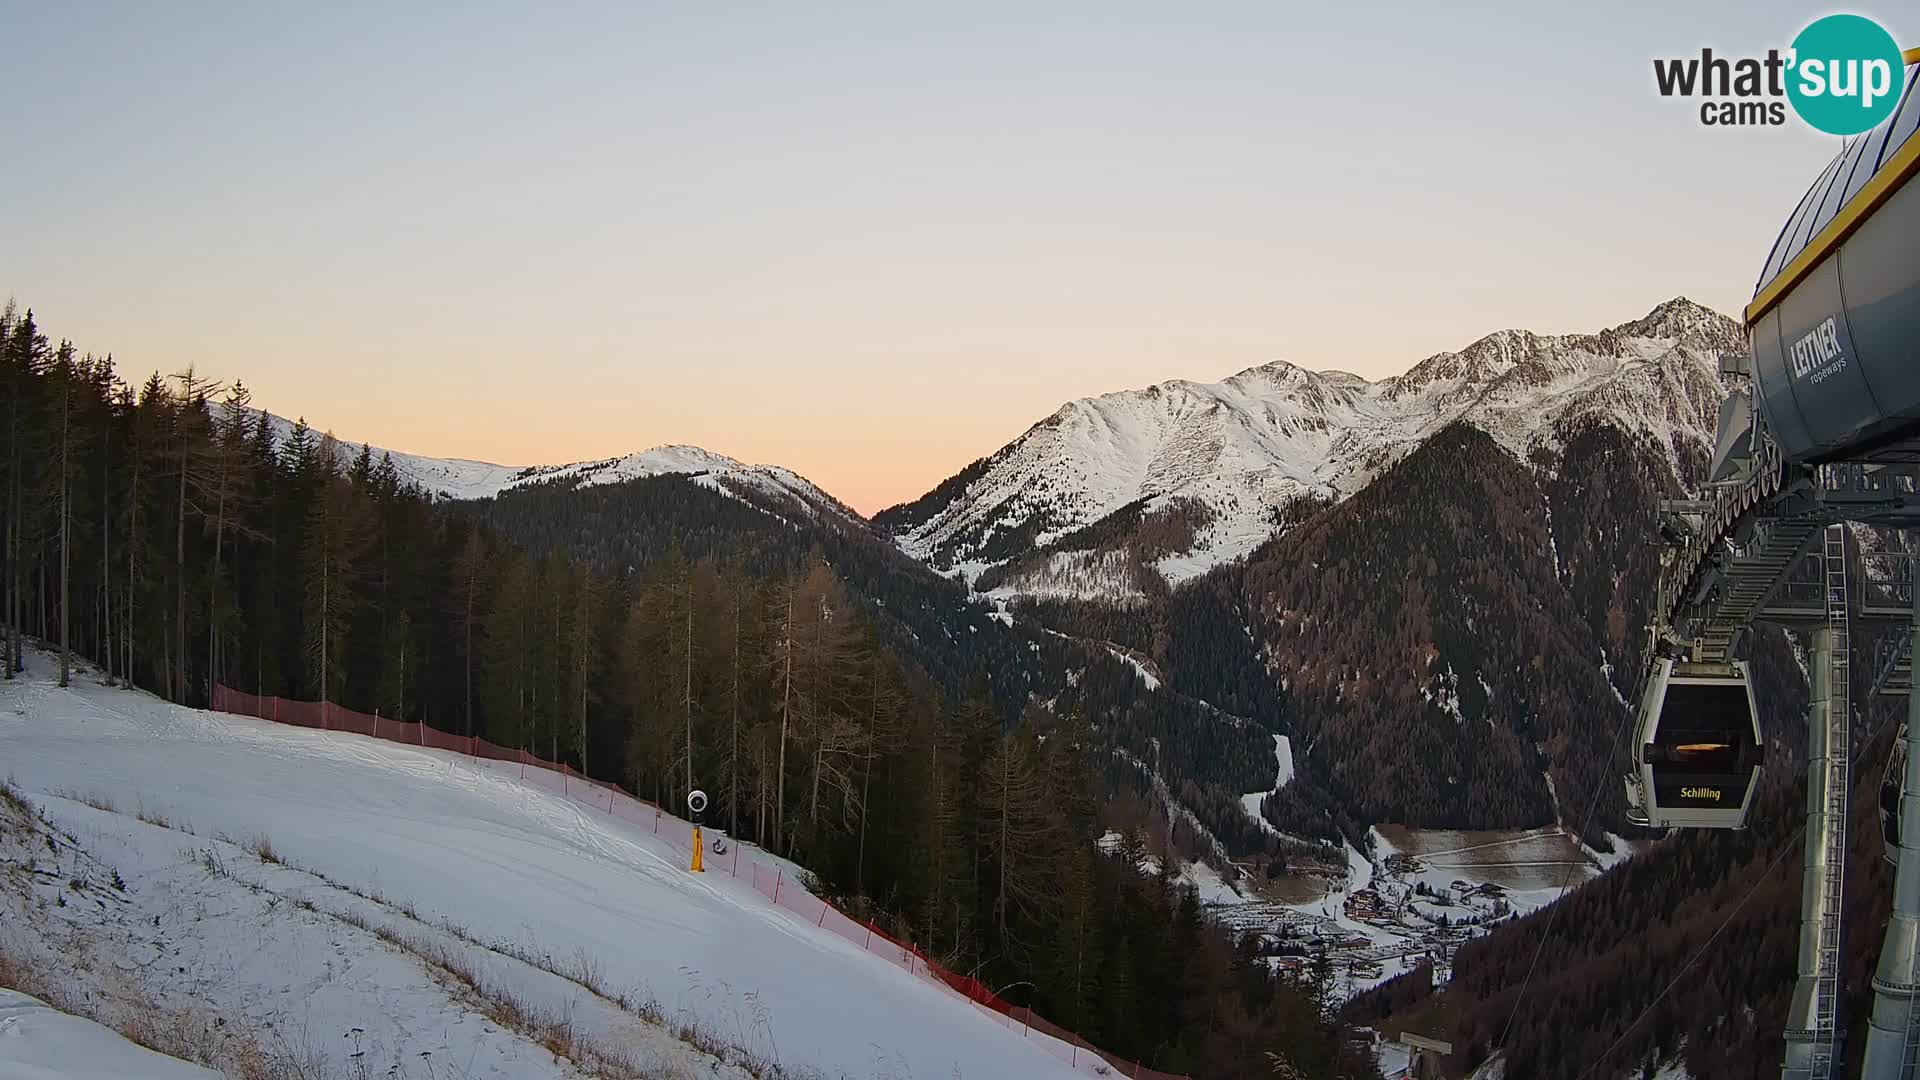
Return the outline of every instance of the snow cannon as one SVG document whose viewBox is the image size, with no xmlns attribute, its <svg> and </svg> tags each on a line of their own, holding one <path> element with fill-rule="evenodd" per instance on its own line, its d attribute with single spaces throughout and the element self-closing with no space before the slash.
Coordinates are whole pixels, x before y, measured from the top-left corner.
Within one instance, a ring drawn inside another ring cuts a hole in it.
<svg viewBox="0 0 1920 1080">
<path fill-rule="evenodd" d="M 690 846 L 691 852 L 690 872 L 704 872 L 703 861 L 704 845 L 701 826 L 704 814 L 708 806 L 708 798 L 704 790 L 694 789 L 687 795 L 687 804 L 692 820 L 692 830 Z"/>
</svg>

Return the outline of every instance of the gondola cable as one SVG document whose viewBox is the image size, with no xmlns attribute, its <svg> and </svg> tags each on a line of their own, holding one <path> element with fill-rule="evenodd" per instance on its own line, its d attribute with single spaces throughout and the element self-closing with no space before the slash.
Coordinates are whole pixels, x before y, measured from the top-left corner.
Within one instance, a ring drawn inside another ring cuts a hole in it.
<svg viewBox="0 0 1920 1080">
<path fill-rule="evenodd" d="M 1767 882 L 1780 862 L 1804 836 L 1806 826 L 1804 821 L 1785 842 L 1748 891 L 1662 990 L 1622 1031 L 1619 1037 L 1595 1058 L 1576 1080 L 1583 1080 L 1592 1075 L 1611 1054 L 1622 1045 L 1639 1023 L 1647 1017 L 1674 988 L 1739 913 L 1761 885 Z M 1906 1029 L 1910 1043 L 1916 1019 L 1914 999 L 1909 999 Z M 1878 738 L 1887 721 L 1881 720 L 1867 735 L 1862 744 L 1869 744 Z M 1916 958 L 1920 958 L 1920 938 L 1916 938 L 1915 947 Z M 1850 792 L 1847 813 L 1852 813 Z"/>
<path fill-rule="evenodd" d="M 1576 1080 L 1583 1080 L 1594 1073 L 1611 1054 L 1622 1045 L 1641 1021 L 1645 1019 L 1676 986 L 1743 908 L 1760 887 L 1771 879 L 1771 875 L 1782 859 L 1804 835 L 1806 827 L 1803 822 L 1783 845 L 1746 893 L 1662 990 L 1622 1031 L 1615 1041 L 1599 1054 L 1579 1076 Z"/>
<path fill-rule="evenodd" d="M 1541 956 L 1558 920 L 1560 909 L 1570 884 L 1576 864 L 1569 863 L 1555 900 L 1549 904 L 1549 918 L 1512 1008 L 1495 1047 L 1503 1047 L 1520 1010 Z M 1575 841 L 1582 844 L 1605 785 L 1597 783 Z M 1621 733 L 1625 730 L 1628 719 L 1634 715 L 1632 707 L 1622 709 L 1621 718 L 1607 746 L 1607 755 L 1609 759 L 1615 754 Z M 1635 699 L 1639 696 L 1640 687 L 1636 684 Z"/>
</svg>

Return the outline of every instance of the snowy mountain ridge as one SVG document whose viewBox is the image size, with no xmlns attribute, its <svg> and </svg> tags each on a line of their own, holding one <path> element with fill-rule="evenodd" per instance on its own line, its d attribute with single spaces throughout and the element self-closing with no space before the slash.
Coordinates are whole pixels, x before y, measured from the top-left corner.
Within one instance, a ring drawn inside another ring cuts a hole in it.
<svg viewBox="0 0 1920 1080">
<path fill-rule="evenodd" d="M 390 454 L 401 480 L 415 484 L 435 499 L 460 500 L 488 499 L 517 488 L 544 483 L 569 484 L 584 487 L 619 483 L 656 476 L 681 475 L 720 493 L 746 501 L 777 514 L 857 520 L 857 515 L 823 490 L 791 470 L 773 465 L 750 465 L 730 457 L 690 445 L 664 445 L 618 457 L 556 465 L 514 466 L 461 458 L 437 458 L 371 446 L 374 461 Z M 283 444 L 293 431 L 295 423 L 267 412 L 277 444 Z M 342 454 L 350 459 L 362 444 L 338 439 Z"/>
<path fill-rule="evenodd" d="M 1282 360 L 1247 369 L 1214 384 L 1181 380 L 1069 402 L 1011 443 L 916 500 L 875 516 L 905 551 L 942 571 L 977 576 L 998 567 L 996 595 L 1123 597 L 1138 592 L 1137 583 L 1088 553 L 1112 541 L 1090 536 L 1125 512 L 1151 527 L 1152 572 L 1171 585 L 1251 552 L 1275 533 L 1294 505 L 1335 503 L 1356 492 L 1438 430 L 1460 420 L 1482 429 L 1522 460 L 1557 451 L 1569 434 L 1589 422 L 1610 423 L 1659 447 L 1674 465 L 1709 448 L 1722 389 L 1717 361 L 1744 346 L 1736 322 L 1678 297 L 1639 319 L 1592 334 L 1542 335 L 1522 330 L 1499 330 L 1460 350 L 1432 355 L 1402 374 L 1374 382 L 1342 371 L 1316 372 Z"/>
</svg>

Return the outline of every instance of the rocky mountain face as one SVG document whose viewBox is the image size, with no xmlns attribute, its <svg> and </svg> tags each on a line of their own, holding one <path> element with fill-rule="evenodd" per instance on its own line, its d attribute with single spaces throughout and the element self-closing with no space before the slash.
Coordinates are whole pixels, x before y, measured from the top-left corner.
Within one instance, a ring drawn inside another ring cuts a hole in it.
<svg viewBox="0 0 1920 1080">
<path fill-rule="evenodd" d="M 1457 422 L 1476 427 L 1521 461 L 1560 454 L 1571 436 L 1599 422 L 1643 440 L 1679 474 L 1709 453 L 1719 396 L 1718 358 L 1743 347 L 1737 323 L 1684 299 L 1674 299 L 1639 319 L 1594 334 L 1544 335 L 1509 329 L 1422 361 L 1402 375 L 1374 382 L 1343 372 L 1318 372 L 1281 361 L 1249 369 L 1215 384 L 1176 381 L 1069 403 L 991 456 L 977 461 L 918 500 L 882 511 L 874 522 L 893 533 L 904 550 L 944 572 L 962 574 L 979 588 L 1006 597 L 1087 599 L 1122 605 L 1142 603 L 1223 563 L 1243 558 L 1291 523 L 1355 494 L 1435 434 Z"/>
</svg>

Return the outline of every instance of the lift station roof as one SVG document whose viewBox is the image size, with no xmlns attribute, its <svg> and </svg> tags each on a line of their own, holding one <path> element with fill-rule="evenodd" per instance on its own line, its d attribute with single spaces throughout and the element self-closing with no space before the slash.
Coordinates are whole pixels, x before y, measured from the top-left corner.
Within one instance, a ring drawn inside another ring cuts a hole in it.
<svg viewBox="0 0 1920 1080">
<path fill-rule="evenodd" d="M 1788 460 L 1806 463 L 1869 459 L 1920 440 L 1920 183 L 1909 182 L 1920 169 L 1920 69 L 1912 53 L 1898 109 L 1878 127 L 1852 140 L 1823 170 L 1787 220 L 1767 260 L 1745 319 L 1750 337 L 1755 395 L 1773 440 Z"/>
<path fill-rule="evenodd" d="M 1754 305 L 1749 307 L 1745 321 L 1753 324 L 1770 304 L 1762 306 L 1763 299 L 1777 302 L 1778 294 L 1768 296 L 1771 287 L 1782 280 L 1783 272 L 1791 270 L 1797 257 L 1807 250 L 1840 215 L 1852 203 L 1875 177 L 1886 173 L 1888 180 L 1903 162 L 1903 151 L 1920 150 L 1920 146 L 1910 146 L 1920 125 L 1920 67 L 1909 64 L 1902 104 L 1888 121 L 1852 141 L 1819 174 L 1780 232 L 1756 284 Z M 1904 154 L 1904 162 L 1911 172 L 1913 153 Z M 1794 282 L 1783 282 L 1789 289 Z"/>
</svg>

